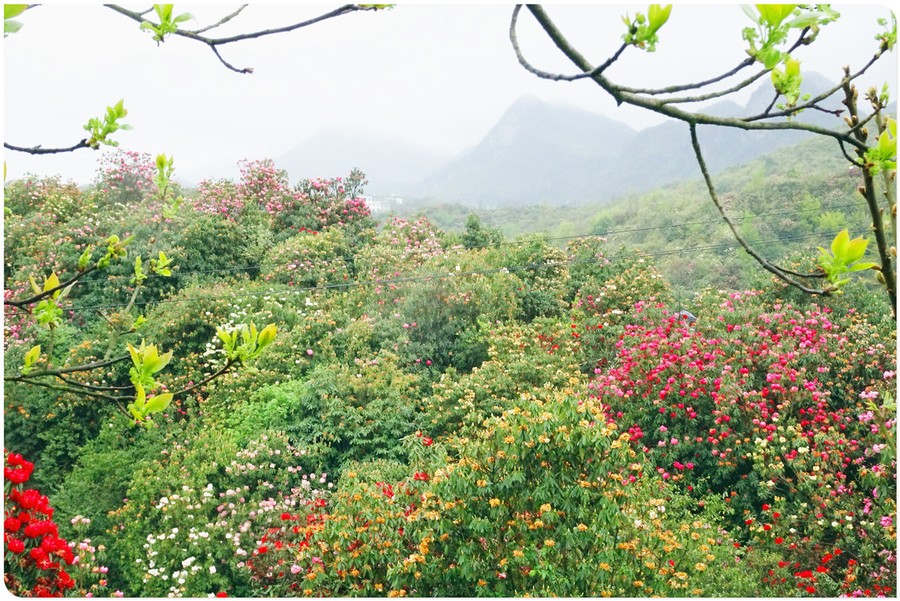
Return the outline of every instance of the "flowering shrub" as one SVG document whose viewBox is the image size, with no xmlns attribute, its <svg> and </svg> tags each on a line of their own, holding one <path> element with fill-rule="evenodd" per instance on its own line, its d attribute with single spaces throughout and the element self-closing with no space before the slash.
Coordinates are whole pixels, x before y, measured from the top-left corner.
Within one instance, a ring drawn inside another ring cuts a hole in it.
<svg viewBox="0 0 900 601">
<path fill-rule="evenodd" d="M 311 478 L 304 464 L 307 451 L 289 445 L 284 435 L 273 433 L 264 434 L 240 449 L 227 432 L 206 430 L 187 440 L 177 440 L 150 465 L 135 474 L 125 505 L 114 513 L 117 519 L 111 551 L 119 559 L 123 590 L 150 596 L 205 596 L 211 592 L 228 591 L 231 595 L 246 596 L 247 579 L 240 570 L 255 546 L 248 532 L 262 530 L 284 510 L 321 495 L 329 488 L 324 474 Z"/>
<path fill-rule="evenodd" d="M 34 489 L 24 489 L 23 484 L 30 479 L 34 466 L 17 453 L 5 453 L 4 484 L 4 583 L 9 591 L 20 596 L 35 596 L 40 597 L 63 596 L 64 591 L 75 588 L 75 582 L 66 570 L 76 559 L 69 544 L 58 536 L 58 526 L 52 521 L 53 511 L 47 498 Z"/>
<path fill-rule="evenodd" d="M 458 438 L 441 448 L 421 432 L 404 440 L 413 459 L 408 477 L 398 482 L 373 481 L 354 470 L 346 472 L 326 511 L 310 504 L 292 518 L 297 521 L 266 534 L 281 545 L 260 547 L 250 567 L 261 592 L 268 595 L 403 596 L 550 595 L 637 596 L 649 594 L 703 594 L 708 585 L 719 591 L 737 590 L 745 581 L 728 559 L 730 546 L 716 527 L 716 510 L 698 505 L 637 464 L 626 433 L 619 433 L 614 423 L 605 423 L 598 407 L 589 402 L 572 402 L 576 393 L 571 388 L 558 391 L 542 402 L 524 393 L 515 408 L 485 422 L 476 438 Z M 638 481 L 624 478 L 638 473 Z"/>
<path fill-rule="evenodd" d="M 111 152 L 106 152 L 101 155 L 100 162 L 94 181 L 97 204 L 101 206 L 117 204 L 128 205 L 135 205 L 146 199 L 155 189 L 153 181 L 156 174 L 156 162 L 149 154 L 117 149 Z"/>
<path fill-rule="evenodd" d="M 877 333 L 859 324 L 843 327 L 832 321 L 830 313 L 813 308 L 803 313 L 777 304 L 770 312 L 759 312 L 752 295 L 733 295 L 719 304 L 725 315 L 697 331 L 673 317 L 626 326 L 617 344 L 618 359 L 591 382 L 587 388 L 628 431 L 632 447 L 642 452 L 661 477 L 701 494 L 723 494 L 737 510 L 735 536 L 758 550 L 778 551 L 780 561 L 815 568 L 824 554 L 840 548 L 844 554 L 827 569 L 843 573 L 851 557 L 860 574 L 853 577 L 870 588 L 884 587 L 884 575 L 872 569 L 892 559 L 895 477 L 895 460 L 881 456 L 888 444 L 872 442 L 870 418 L 852 398 L 878 397 L 869 387 L 895 368 L 890 350 L 878 342 Z M 809 593 L 830 594 L 850 592 L 852 580 L 825 586 L 806 579 L 802 588 Z M 893 421 L 885 418 L 881 425 L 893 439 Z M 822 357 L 842 357 L 823 366 Z M 823 550 L 819 542 L 828 541 L 833 547 Z"/>
</svg>

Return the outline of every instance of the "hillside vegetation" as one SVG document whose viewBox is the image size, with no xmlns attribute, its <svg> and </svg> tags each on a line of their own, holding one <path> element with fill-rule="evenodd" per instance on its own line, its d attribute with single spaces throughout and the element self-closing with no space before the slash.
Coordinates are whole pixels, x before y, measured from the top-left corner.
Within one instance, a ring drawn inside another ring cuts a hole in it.
<svg viewBox="0 0 900 601">
<path fill-rule="evenodd" d="M 590 234 L 604 237 L 611 248 L 637 249 L 653 258 L 679 302 L 690 303 L 693 295 L 707 287 L 736 290 L 769 284 L 756 263 L 740 248 L 710 200 L 704 183 L 698 179 L 616 199 L 610 202 L 564 207 L 542 205 L 476 211 L 485 227 L 499 229 L 506 237 L 545 232 L 549 243 L 562 246 L 573 237 Z M 740 225 L 742 234 L 748 241 L 760 241 L 756 246 L 767 258 L 813 270 L 817 246 L 828 246 L 836 233 L 846 228 L 854 236 L 870 237 L 870 219 L 864 200 L 857 194 L 858 175 L 848 171 L 844 160 L 835 154 L 833 141 L 811 139 L 716 174 L 714 181 L 730 217 Z M 442 205 L 396 213 L 407 219 L 425 215 L 445 231 L 462 232 L 471 209 L 460 205 Z M 876 295 L 878 287 L 873 278 L 868 278 Z"/>
<path fill-rule="evenodd" d="M 134 153 L 111 155 L 88 191 L 52 179 L 15 181 L 6 186 L 4 283 L 6 299 L 24 299 L 52 273 L 64 280 L 130 235 L 127 253 L 78 281 L 62 300 L 53 329 L 26 312 L 7 309 L 5 324 L 6 586 L 19 590 L 101 596 L 778 596 L 893 596 L 896 581 L 895 332 L 880 298 L 858 283 L 831 299 L 800 298 L 760 277 L 741 289 L 717 290 L 732 277 L 714 264 L 683 268 L 679 287 L 699 293 L 677 297 L 658 264 L 667 258 L 620 247 L 634 243 L 654 254 L 668 244 L 708 246 L 727 240 L 708 224 L 669 226 L 713 218 L 695 183 L 668 189 L 593 212 L 567 211 L 552 235 L 606 233 L 563 240 L 521 235 L 541 218 L 444 212 L 455 232 L 423 217 L 375 222 L 361 199 L 362 175 L 290 184 L 269 160 L 245 163 L 241 180 L 205 182 L 178 204 L 156 190 L 152 158 Z M 792 176 L 789 151 L 721 178 L 735 213 L 793 213 L 745 220 L 764 240 L 831 230 L 860 221 L 853 209 L 821 210 L 850 202 L 850 181 L 815 160 Z M 173 358 L 148 376 L 150 399 L 183 389 L 166 408 L 141 419 L 104 395 L 131 390 L 152 343 Z M 121 358 L 101 370 L 65 373 L 47 386 L 29 385 L 41 370 Z M 269 324 L 278 329 L 273 341 L 229 370 L 235 345 L 262 337 Z M 145 273 L 163 250 L 172 273 L 135 274 L 138 255 Z M 615 238 L 605 230 L 638 226 L 657 228 Z"/>
</svg>

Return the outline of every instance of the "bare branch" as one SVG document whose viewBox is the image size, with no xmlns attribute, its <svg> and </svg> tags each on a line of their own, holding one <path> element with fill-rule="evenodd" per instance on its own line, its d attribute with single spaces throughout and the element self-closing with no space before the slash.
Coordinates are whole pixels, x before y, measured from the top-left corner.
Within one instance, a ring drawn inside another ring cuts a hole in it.
<svg viewBox="0 0 900 601">
<path fill-rule="evenodd" d="M 250 5 L 245 4 L 240 6 L 237 10 L 230 14 L 224 17 L 219 21 L 215 23 L 197 30 L 192 31 L 190 32 L 198 35 L 205 32 L 220 26 L 226 23 L 231 20 L 237 16 L 245 9 Z"/>
<path fill-rule="evenodd" d="M 353 4 L 348 4 L 313 18 L 287 26 L 231 36 L 218 38 L 211 38 L 199 34 L 218 26 L 234 18 L 243 8 L 227 16 L 214 25 L 195 31 L 177 29 L 171 34 L 200 42 L 206 45 L 210 48 L 221 63 L 229 69 L 238 73 L 247 74 L 254 72 L 252 68 L 238 68 L 226 61 L 218 51 L 217 46 L 272 35 L 294 31 L 330 19 L 354 12 L 378 10 L 373 6 L 365 6 Z M 104 6 L 139 23 L 144 22 L 143 13 L 138 13 L 114 4 L 105 4 Z"/>
<path fill-rule="evenodd" d="M 629 44 L 622 44 L 613 56 L 597 67 L 582 73 L 571 75 L 556 74 L 540 70 L 533 66 L 525 59 L 518 43 L 516 30 L 518 15 L 522 5 L 517 5 L 514 7 L 509 30 L 509 37 L 520 64 L 528 71 L 540 78 L 556 81 L 574 81 L 586 78 L 591 78 L 601 73 L 616 61 Z"/>
<path fill-rule="evenodd" d="M 696 131 L 696 124 L 691 123 L 689 126 L 694 153 L 700 167 L 710 197 L 723 219 L 732 231 L 732 235 L 744 249 L 750 255 L 765 269 L 787 283 L 809 294 L 829 295 L 832 290 L 810 288 L 792 278 L 788 272 L 772 264 L 753 249 L 742 237 L 734 224 L 728 217 L 720 203 L 701 151 Z"/>
<path fill-rule="evenodd" d="M 37 155 L 56 154 L 61 153 L 72 152 L 84 148 L 93 148 L 87 143 L 87 139 L 82 139 L 81 141 L 71 147 L 61 148 L 43 148 L 39 145 L 32 147 L 20 147 L 4 142 L 4 148 L 14 151 Z"/>
</svg>

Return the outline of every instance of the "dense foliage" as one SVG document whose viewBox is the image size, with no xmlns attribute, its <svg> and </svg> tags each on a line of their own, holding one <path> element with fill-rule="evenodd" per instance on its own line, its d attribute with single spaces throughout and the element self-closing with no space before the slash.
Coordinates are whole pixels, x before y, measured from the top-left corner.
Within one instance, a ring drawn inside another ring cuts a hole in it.
<svg viewBox="0 0 900 601">
<path fill-rule="evenodd" d="M 8 380 L 4 400 L 6 471 L 4 540 L 7 586 L 18 594 L 162 596 L 744 596 L 893 596 L 896 592 L 896 334 L 881 297 L 851 286 L 838 298 L 802 299 L 761 276 L 750 291 L 707 289 L 678 303 L 653 258 L 591 236 L 556 245 L 539 236 L 509 238 L 472 215 L 458 233 L 447 233 L 427 220 L 393 217 L 377 225 L 360 197 L 363 175 L 291 184 L 271 161 L 247 162 L 239 182 L 204 182 L 177 207 L 155 193 L 150 157 L 117 153 L 104 160 L 94 186 L 86 190 L 51 179 L 15 181 L 6 186 L 5 294 L 19 299 L 33 278 L 73 272 L 80 254 L 114 234 L 135 236 L 128 257 L 167 255 L 172 275 L 135 283 L 130 265 L 115 262 L 72 287 L 62 304 L 65 313 L 53 333 L 23 310 L 6 314 L 4 344 L 7 375 L 26 369 L 28 351 L 39 343 L 55 366 L 96 361 L 144 340 L 171 354 L 164 390 L 186 389 L 228 366 L 240 324 L 276 324 L 277 336 L 262 355 L 179 396 L 153 419 L 136 424 L 117 403 Z M 127 363 L 116 363 L 86 384 L 105 390 L 129 384 Z"/>
</svg>

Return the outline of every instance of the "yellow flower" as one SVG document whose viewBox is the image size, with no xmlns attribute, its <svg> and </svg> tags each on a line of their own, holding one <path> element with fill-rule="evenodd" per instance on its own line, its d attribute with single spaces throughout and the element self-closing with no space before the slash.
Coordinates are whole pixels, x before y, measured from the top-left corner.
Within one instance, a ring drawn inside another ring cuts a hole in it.
<svg viewBox="0 0 900 601">
<path fill-rule="evenodd" d="M 542 512 L 547 512 L 551 511 L 551 505 L 548 503 L 546 503 L 540 506 L 541 513 Z"/>
<path fill-rule="evenodd" d="M 487 485 L 486 481 L 480 479 L 476 481 L 476 485 L 479 487 L 486 487 Z"/>
<path fill-rule="evenodd" d="M 477 586 L 486 586 L 487 582 L 485 580 L 481 579 L 479 579 L 477 584 L 479 585 Z"/>
<path fill-rule="evenodd" d="M 551 547 L 555 545 L 555 543 L 554 541 L 550 539 L 546 539 L 544 542 L 544 545 L 548 547 Z"/>
<path fill-rule="evenodd" d="M 503 503 L 497 498 L 493 498 L 489 500 L 489 503 L 491 507 L 495 507 Z"/>
<path fill-rule="evenodd" d="M 582 532 L 588 530 L 588 528 L 585 524 L 581 523 L 577 526 L 577 529 Z"/>
<path fill-rule="evenodd" d="M 513 444 L 515 441 L 514 437 L 510 435 L 511 436 L 507 436 L 503 439 L 506 444 Z"/>
<path fill-rule="evenodd" d="M 606 571 L 608 571 L 612 568 L 611 567 L 608 563 L 602 562 L 604 563 L 600 563 L 599 566 L 600 568 Z"/>
<path fill-rule="evenodd" d="M 522 550 L 517 549 L 513 551 L 513 556 L 516 557 L 523 557 L 524 554 Z"/>
<path fill-rule="evenodd" d="M 698 563 L 694 566 L 697 571 L 703 571 L 706 569 L 707 565 L 701 562 L 702 563 Z"/>
<path fill-rule="evenodd" d="M 546 437 L 548 436 L 542 434 L 538 437 L 538 441 L 542 443 L 549 443 L 550 441 L 549 437 Z"/>
<path fill-rule="evenodd" d="M 634 586 L 640 588 L 644 586 L 644 585 L 643 581 L 639 580 L 636 580 L 632 582 Z"/>
</svg>

